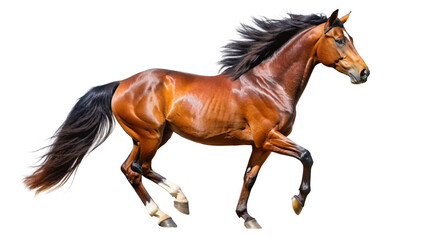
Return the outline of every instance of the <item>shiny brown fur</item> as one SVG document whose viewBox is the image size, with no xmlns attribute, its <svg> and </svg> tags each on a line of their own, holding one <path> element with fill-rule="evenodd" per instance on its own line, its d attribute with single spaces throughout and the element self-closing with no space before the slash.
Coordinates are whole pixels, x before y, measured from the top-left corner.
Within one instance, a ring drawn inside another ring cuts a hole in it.
<svg viewBox="0 0 426 240">
<path fill-rule="evenodd" d="M 332 67 L 351 77 L 353 83 L 366 82 L 369 72 L 368 68 L 353 46 L 352 38 L 348 39 L 344 34 L 344 27 L 333 27 L 325 34 L 326 30 L 338 20 L 336 10 L 327 20 L 296 32 L 271 54 L 251 68 L 226 69 L 224 73 L 216 76 L 203 76 L 162 69 L 153 69 L 142 72 L 120 82 L 111 99 L 111 110 L 120 125 L 133 140 L 134 144 L 132 152 L 122 166 L 122 170 L 145 205 L 153 201 L 141 182 L 142 175 L 159 184 L 166 179 L 151 169 L 151 162 L 158 148 L 167 142 L 173 132 L 193 141 L 211 145 L 252 145 L 252 153 L 244 177 L 244 182 L 237 208 L 237 214 L 244 219 L 246 227 L 251 228 L 261 227 L 247 212 L 247 203 L 251 189 L 261 167 L 271 152 L 292 156 L 300 160 L 303 166 L 303 174 L 299 194 L 293 197 L 293 207 L 298 215 L 303 207 L 310 190 L 310 178 L 313 161 L 309 151 L 290 140 L 287 136 L 291 133 L 296 114 L 296 105 L 304 90 L 315 66 L 319 63 Z M 151 214 L 160 218 L 160 226 L 169 226 L 174 224 L 168 216 L 161 212 Z M 25 182 L 32 188 L 47 189 L 35 181 L 33 176 L 29 176 Z M 344 23 L 350 14 L 339 19 Z"/>
</svg>

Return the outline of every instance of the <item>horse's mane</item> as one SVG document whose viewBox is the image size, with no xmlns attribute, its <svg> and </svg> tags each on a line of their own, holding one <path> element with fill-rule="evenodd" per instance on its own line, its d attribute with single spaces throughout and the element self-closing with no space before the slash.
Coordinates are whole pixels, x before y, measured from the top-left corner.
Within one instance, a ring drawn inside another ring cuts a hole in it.
<svg viewBox="0 0 426 240">
<path fill-rule="evenodd" d="M 243 39 L 232 41 L 223 47 L 223 57 L 218 64 L 222 64 L 223 73 L 231 76 L 235 80 L 245 73 L 259 64 L 263 61 L 271 56 L 294 36 L 302 30 L 315 25 L 318 25 L 327 21 L 327 17 L 321 14 L 319 15 L 314 14 L 308 15 L 288 14 L 290 18 L 279 19 L 257 18 L 253 18 L 253 21 L 257 27 L 252 27 L 241 23 L 241 28 L 237 29 Z"/>
</svg>

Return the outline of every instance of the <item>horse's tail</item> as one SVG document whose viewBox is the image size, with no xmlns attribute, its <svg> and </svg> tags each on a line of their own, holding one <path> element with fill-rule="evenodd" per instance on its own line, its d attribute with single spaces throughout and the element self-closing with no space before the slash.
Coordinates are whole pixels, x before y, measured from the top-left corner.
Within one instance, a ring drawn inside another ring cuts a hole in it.
<svg viewBox="0 0 426 240">
<path fill-rule="evenodd" d="M 47 190 L 57 185 L 62 186 L 70 177 L 78 167 L 85 155 L 103 143 L 112 131 L 114 124 L 114 119 L 111 107 L 111 101 L 114 93 L 120 82 L 113 82 L 108 84 L 92 88 L 83 96 L 78 101 L 69 114 L 65 121 L 52 138 L 54 139 L 53 144 L 48 146 L 49 150 L 46 154 L 42 156 L 43 162 L 33 174 L 24 178 L 24 184 L 31 190 L 35 189 L 37 193 Z"/>
</svg>

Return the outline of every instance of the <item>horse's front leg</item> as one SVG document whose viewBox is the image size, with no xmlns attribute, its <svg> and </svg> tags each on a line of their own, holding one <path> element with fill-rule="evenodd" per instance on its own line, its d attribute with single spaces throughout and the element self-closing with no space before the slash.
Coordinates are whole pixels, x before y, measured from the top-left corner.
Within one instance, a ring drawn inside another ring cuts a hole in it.
<svg viewBox="0 0 426 240">
<path fill-rule="evenodd" d="M 255 218 L 251 217 L 248 213 L 247 208 L 248 199 L 252 188 L 255 182 L 260 169 L 266 160 L 270 153 L 269 151 L 263 151 L 253 146 L 252 152 L 244 175 L 244 181 L 241 192 L 237 207 L 236 212 L 238 216 L 243 218 L 245 222 L 244 224 L 246 228 L 251 229 L 257 229 L 262 227 L 257 223 Z"/>
<path fill-rule="evenodd" d="M 311 189 L 310 185 L 311 173 L 311 169 L 313 162 L 310 152 L 302 147 L 298 145 L 282 134 L 276 130 L 272 130 L 268 135 L 263 145 L 263 149 L 266 151 L 271 151 L 282 154 L 294 157 L 300 160 L 303 165 L 303 172 L 302 181 L 299 190 L 299 194 L 294 196 L 292 199 L 293 208 L 296 214 L 299 215 L 303 208 L 307 197 Z"/>
</svg>

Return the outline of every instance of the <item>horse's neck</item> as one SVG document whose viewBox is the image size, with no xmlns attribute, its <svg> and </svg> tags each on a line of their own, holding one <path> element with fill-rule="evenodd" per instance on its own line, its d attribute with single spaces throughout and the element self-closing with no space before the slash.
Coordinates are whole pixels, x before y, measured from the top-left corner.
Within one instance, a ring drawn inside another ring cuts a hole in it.
<svg viewBox="0 0 426 240">
<path fill-rule="evenodd" d="M 303 92 L 308 82 L 310 76 L 317 62 L 315 57 L 317 37 L 315 37 L 314 29 L 310 28 L 300 33 L 282 47 L 276 54 L 253 69 L 256 75 L 262 75 L 280 84 L 288 96 L 292 98 L 294 104 L 296 104 Z"/>
</svg>

